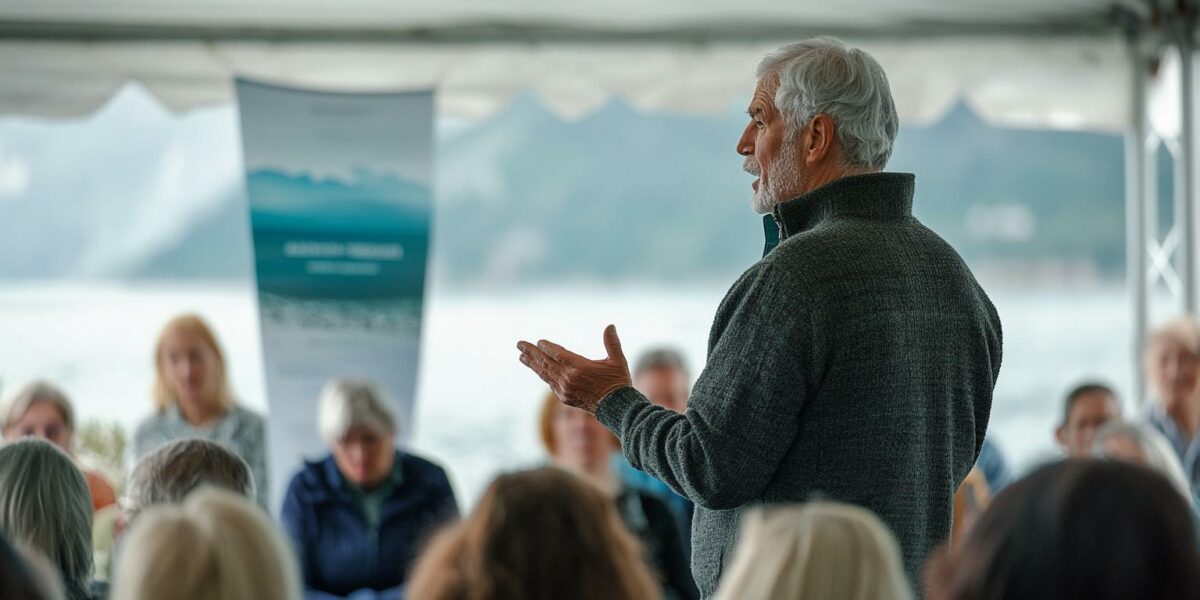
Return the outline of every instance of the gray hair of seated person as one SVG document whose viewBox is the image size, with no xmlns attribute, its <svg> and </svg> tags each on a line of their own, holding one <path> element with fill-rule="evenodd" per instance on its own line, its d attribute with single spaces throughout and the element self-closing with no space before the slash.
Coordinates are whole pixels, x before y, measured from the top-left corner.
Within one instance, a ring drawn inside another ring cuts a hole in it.
<svg viewBox="0 0 1200 600">
<path fill-rule="evenodd" d="M 1106 424 L 1096 432 L 1093 442 L 1092 452 L 1094 456 L 1102 458 L 1111 458 L 1107 445 L 1110 440 L 1118 438 L 1127 440 L 1139 449 L 1142 461 L 1141 465 L 1161 474 L 1180 492 L 1189 503 L 1194 502 L 1192 487 L 1170 443 L 1165 436 L 1145 423 L 1129 421 L 1114 421 Z"/>
<path fill-rule="evenodd" d="M 142 511 L 151 506 L 162 504 L 180 504 L 193 491 L 203 486 L 211 486 L 232 491 L 253 501 L 256 496 L 256 488 L 252 473 L 246 461 L 219 443 L 200 439 L 184 439 L 169 443 L 148 454 L 139 461 L 130 475 L 121 505 L 122 514 L 126 523 L 132 523 Z"/>
<path fill-rule="evenodd" d="M 322 390 L 319 398 L 318 421 L 319 434 L 325 442 L 331 445 L 344 438 L 352 429 L 365 428 L 390 436 L 399 434 L 399 426 L 387 395 L 372 381 L 342 378 L 329 381 Z"/>
<path fill-rule="evenodd" d="M 774 103 L 794 134 L 799 133 L 809 120 L 821 113 L 828 115 L 835 123 L 835 135 L 848 166 L 883 169 L 891 156 L 894 140 L 898 132 L 899 120 L 887 77 L 881 65 L 868 53 L 860 49 L 849 47 L 832 37 L 817 37 L 786 45 L 766 55 L 759 64 L 756 73 L 759 79 L 777 75 L 779 84 L 774 96 Z"/>
<path fill-rule="evenodd" d="M 85 479 L 70 457 L 58 447 L 42 439 L 27 438 L 0 447 L 0 533 L 47 558 L 58 570 L 69 598 L 86 598 L 92 574 L 92 503 Z"/>
</svg>

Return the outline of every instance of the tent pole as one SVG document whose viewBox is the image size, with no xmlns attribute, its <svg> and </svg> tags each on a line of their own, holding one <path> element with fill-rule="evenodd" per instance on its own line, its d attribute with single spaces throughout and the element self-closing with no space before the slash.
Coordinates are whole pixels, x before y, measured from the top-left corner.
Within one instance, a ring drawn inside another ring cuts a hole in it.
<svg viewBox="0 0 1200 600">
<path fill-rule="evenodd" d="M 1152 287 L 1147 268 L 1148 256 L 1147 232 L 1152 223 L 1147 220 L 1150 197 L 1147 193 L 1148 167 L 1152 165 L 1148 158 L 1151 140 L 1147 108 L 1147 60 L 1136 35 L 1130 37 L 1128 44 L 1131 70 L 1130 113 L 1125 143 L 1126 197 L 1126 278 L 1131 310 L 1131 345 L 1133 372 L 1132 402 L 1139 408 L 1144 403 L 1146 382 L 1140 364 L 1148 323 L 1148 297 Z"/>
<path fill-rule="evenodd" d="M 1179 150 L 1175 167 L 1180 176 L 1177 194 L 1178 224 L 1181 228 L 1179 273 L 1182 279 L 1184 296 L 1184 310 L 1191 315 L 1198 315 L 1196 276 L 1197 265 L 1195 261 L 1197 216 L 1196 203 L 1196 136 L 1194 79 L 1194 45 L 1188 35 L 1183 35 L 1177 40 L 1181 73 L 1181 124 Z"/>
</svg>

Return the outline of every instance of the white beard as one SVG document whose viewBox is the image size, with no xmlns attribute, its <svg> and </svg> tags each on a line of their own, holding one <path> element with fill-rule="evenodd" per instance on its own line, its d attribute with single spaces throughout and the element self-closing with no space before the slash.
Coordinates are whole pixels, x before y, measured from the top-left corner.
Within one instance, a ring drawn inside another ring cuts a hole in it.
<svg viewBox="0 0 1200 600">
<path fill-rule="evenodd" d="M 801 172 L 794 143 L 783 143 L 779 154 L 767 165 L 767 180 L 764 185 L 760 178 L 760 185 L 752 197 L 752 206 L 757 214 L 771 214 L 777 204 L 791 199 L 790 195 L 793 190 L 802 189 L 803 176 Z M 761 176 L 757 163 L 752 156 L 747 156 L 743 165 L 744 170 L 751 175 Z"/>
</svg>

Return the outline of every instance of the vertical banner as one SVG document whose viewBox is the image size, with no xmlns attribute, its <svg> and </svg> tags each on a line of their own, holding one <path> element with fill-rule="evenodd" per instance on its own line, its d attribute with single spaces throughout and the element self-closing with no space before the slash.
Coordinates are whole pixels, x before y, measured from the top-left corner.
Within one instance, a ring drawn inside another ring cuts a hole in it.
<svg viewBox="0 0 1200 600">
<path fill-rule="evenodd" d="M 432 92 L 354 94 L 297 90 L 240 79 L 236 81 L 257 281 L 258 301 L 268 402 L 269 483 L 272 509 L 303 460 L 317 460 L 329 451 L 317 432 L 318 395 L 325 382 L 337 377 L 368 378 L 378 383 L 394 401 L 403 439 L 411 430 L 429 241 L 434 113 Z"/>
</svg>

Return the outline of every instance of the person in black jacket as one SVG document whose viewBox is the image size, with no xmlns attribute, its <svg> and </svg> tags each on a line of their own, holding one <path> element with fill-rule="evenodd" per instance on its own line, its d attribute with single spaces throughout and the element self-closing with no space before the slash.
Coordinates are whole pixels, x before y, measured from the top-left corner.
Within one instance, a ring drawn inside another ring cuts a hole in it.
<svg viewBox="0 0 1200 600">
<path fill-rule="evenodd" d="M 291 480 L 282 509 L 282 522 L 298 550 L 307 598 L 350 597 L 403 598 L 403 584 L 419 547 L 433 529 L 458 515 L 457 505 L 447 475 L 441 467 L 425 459 L 396 449 L 397 424 L 387 401 L 373 383 L 337 379 L 329 383 L 321 394 L 319 421 L 322 437 L 330 444 L 332 453 L 321 461 L 309 463 Z"/>
<path fill-rule="evenodd" d="M 691 577 L 675 517 L 663 499 L 649 492 L 624 485 L 612 467 L 611 456 L 618 446 L 614 437 L 591 415 L 581 410 L 561 404 L 553 394 L 548 394 L 543 403 L 540 421 L 540 430 L 542 441 L 554 464 L 579 476 L 613 498 L 624 525 L 641 541 L 648 562 L 660 579 L 665 600 L 693 600 L 700 596 Z"/>
</svg>

